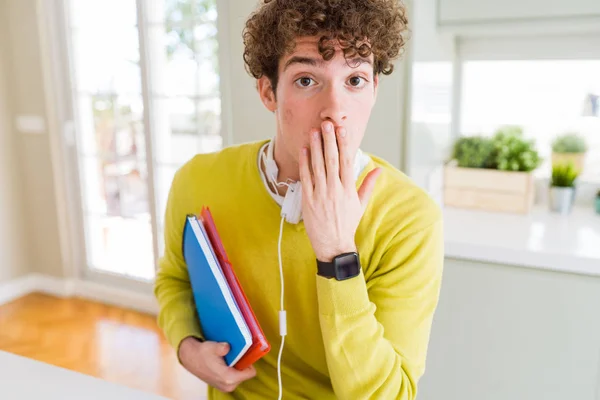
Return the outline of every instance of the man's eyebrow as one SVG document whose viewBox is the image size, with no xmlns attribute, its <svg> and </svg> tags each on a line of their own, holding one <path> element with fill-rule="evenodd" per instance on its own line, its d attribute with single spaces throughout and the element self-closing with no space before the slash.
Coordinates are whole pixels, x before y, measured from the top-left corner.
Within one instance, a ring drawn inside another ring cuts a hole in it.
<svg viewBox="0 0 600 400">
<path fill-rule="evenodd" d="M 284 67 L 284 72 L 290 65 L 295 64 L 303 64 L 313 66 L 322 66 L 325 62 L 321 59 L 317 59 L 309 57 L 296 56 L 292 56 L 286 63 Z"/>
<path fill-rule="evenodd" d="M 358 66 L 364 63 L 365 63 L 372 66 L 373 65 L 372 61 L 368 58 L 360 57 L 356 57 L 347 61 L 348 65 L 353 66 Z"/>
<path fill-rule="evenodd" d="M 299 56 L 293 56 L 286 62 L 284 68 L 284 72 L 291 64 L 300 64 L 309 65 L 315 67 L 320 67 L 324 65 L 324 60 L 320 58 L 316 58 Z M 369 65 L 373 64 L 369 58 L 360 57 L 356 57 L 345 61 L 347 64 L 353 67 L 365 63 Z"/>
</svg>

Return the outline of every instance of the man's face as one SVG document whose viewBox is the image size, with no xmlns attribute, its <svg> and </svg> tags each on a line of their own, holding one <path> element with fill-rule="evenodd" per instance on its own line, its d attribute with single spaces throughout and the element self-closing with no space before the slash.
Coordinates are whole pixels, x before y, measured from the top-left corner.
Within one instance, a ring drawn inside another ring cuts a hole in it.
<svg viewBox="0 0 600 400">
<path fill-rule="evenodd" d="M 376 97 L 377 78 L 373 72 L 373 55 L 366 59 L 346 60 L 341 49 L 337 46 L 335 56 L 327 62 L 318 53 L 318 37 L 305 37 L 297 39 L 293 53 L 283 56 L 279 64 L 279 77 L 277 85 L 275 102 L 278 134 L 277 151 L 281 157 L 291 158 L 297 165 L 300 149 L 304 146 L 309 147 L 310 132 L 316 129 L 320 131 L 323 121 L 331 121 L 335 128 L 345 127 L 353 156 L 360 146 Z"/>
</svg>

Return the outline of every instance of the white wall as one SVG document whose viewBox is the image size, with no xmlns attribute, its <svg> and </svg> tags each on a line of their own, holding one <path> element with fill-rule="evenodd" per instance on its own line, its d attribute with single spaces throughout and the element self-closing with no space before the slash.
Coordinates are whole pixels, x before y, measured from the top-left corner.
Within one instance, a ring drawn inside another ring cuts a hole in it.
<svg viewBox="0 0 600 400">
<path fill-rule="evenodd" d="M 242 33 L 246 19 L 255 8 L 256 1 L 240 0 L 223 0 L 228 9 L 224 12 L 228 16 L 226 24 L 222 23 L 220 27 L 226 26 L 227 42 L 223 50 L 227 52 L 231 81 L 231 116 L 233 136 L 233 143 L 237 143 L 272 137 L 275 132 L 275 122 L 273 116 L 265 108 L 261 102 L 255 87 L 255 80 L 245 72 L 243 60 L 243 46 Z M 407 72 L 407 56 L 396 62 L 396 68 L 392 75 L 382 77 L 380 81 L 380 90 L 362 146 L 363 150 L 373 153 L 385 159 L 400 168 L 403 161 L 403 124 L 406 89 L 404 83 Z"/>
<path fill-rule="evenodd" d="M 27 238 L 27 249 L 33 271 L 56 276 L 62 276 L 62 262 L 58 229 L 58 223 L 52 162 L 51 162 L 49 137 L 47 131 L 37 135 L 15 133 L 16 147 L 12 155 L 20 161 L 22 168 L 22 178 L 19 183 L 23 193 L 21 204 L 24 209 L 25 217 L 17 216 L 25 230 Z M 45 98 L 40 48 L 38 35 L 39 30 L 36 12 L 37 8 L 36 0 L 4 0 L 4 11 L 0 14 L 7 19 L 7 23 L 2 25 L 6 32 L 9 48 L 2 59 L 7 62 L 8 78 L 11 85 L 11 98 L 12 114 L 8 114 L 9 121 L 14 121 L 16 116 L 23 115 L 41 116 L 46 121 Z"/>
<path fill-rule="evenodd" d="M 12 126 L 12 116 L 9 101 L 12 97 L 8 87 L 9 77 L 9 57 L 7 23 L 6 16 L 7 0 L 0 0 L 0 222 L 0 282 L 18 277 L 29 272 L 28 252 L 25 246 L 23 227 L 27 221 L 22 204 L 23 195 L 17 142 L 14 130 Z"/>
</svg>

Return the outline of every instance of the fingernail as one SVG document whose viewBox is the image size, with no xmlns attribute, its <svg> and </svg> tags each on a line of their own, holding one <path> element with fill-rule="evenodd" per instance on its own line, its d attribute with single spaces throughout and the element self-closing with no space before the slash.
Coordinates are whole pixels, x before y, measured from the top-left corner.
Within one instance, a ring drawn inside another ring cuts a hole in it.
<svg viewBox="0 0 600 400">
<path fill-rule="evenodd" d="M 318 131 L 314 131 L 312 134 L 313 139 L 318 139 L 318 135 L 319 135 Z"/>
<path fill-rule="evenodd" d="M 346 129 L 342 127 L 342 128 L 339 129 L 339 132 L 341 137 L 345 137 L 346 135 Z"/>
<path fill-rule="evenodd" d="M 324 129 L 327 133 L 331 133 L 332 129 L 332 124 L 328 122 L 326 123 L 325 124 Z"/>
</svg>

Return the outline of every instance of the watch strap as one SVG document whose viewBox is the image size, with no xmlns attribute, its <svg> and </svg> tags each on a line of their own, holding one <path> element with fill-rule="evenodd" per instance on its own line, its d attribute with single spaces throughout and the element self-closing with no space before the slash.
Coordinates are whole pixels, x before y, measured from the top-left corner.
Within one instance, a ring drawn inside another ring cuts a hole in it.
<svg viewBox="0 0 600 400">
<path fill-rule="evenodd" d="M 335 257 L 332 262 L 324 262 L 317 260 L 317 275 L 327 278 L 334 278 L 337 280 L 345 280 L 357 276 L 360 272 L 361 268 L 359 255 L 355 252 L 341 254 Z"/>
<path fill-rule="evenodd" d="M 336 276 L 335 270 L 335 266 L 334 262 L 324 262 L 317 259 L 317 274 L 320 276 L 328 278 L 335 278 Z"/>
</svg>

